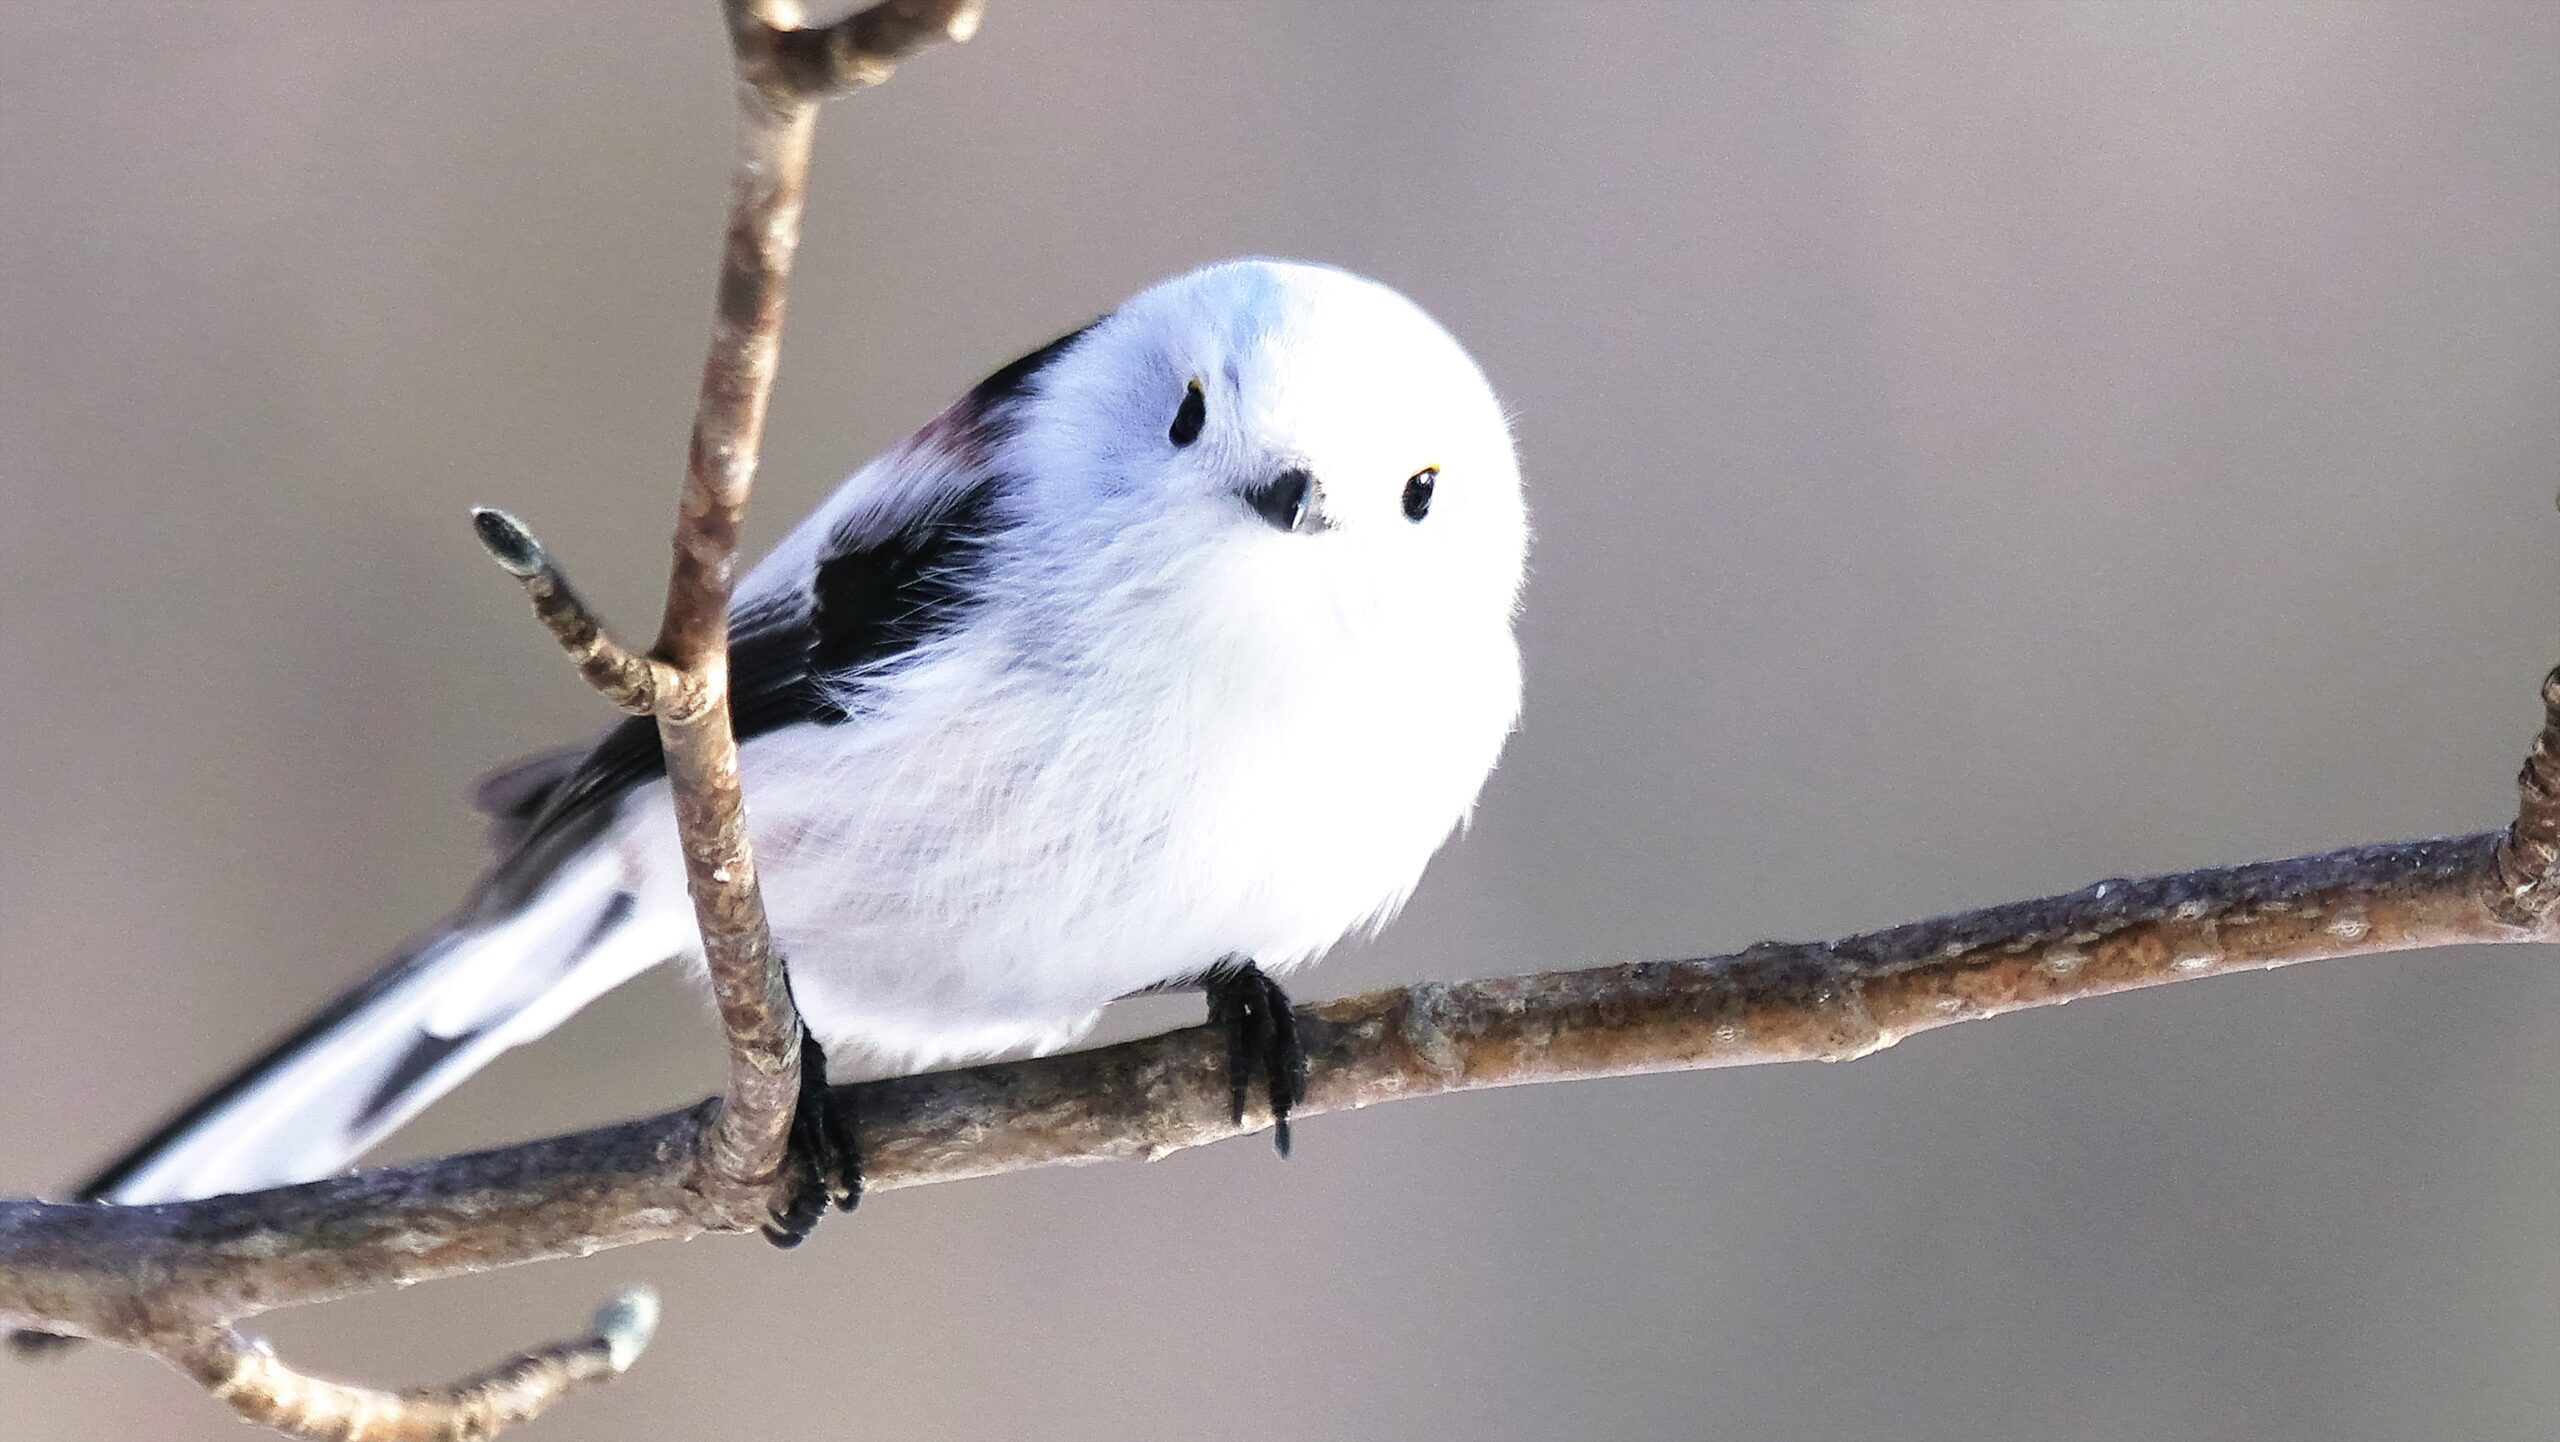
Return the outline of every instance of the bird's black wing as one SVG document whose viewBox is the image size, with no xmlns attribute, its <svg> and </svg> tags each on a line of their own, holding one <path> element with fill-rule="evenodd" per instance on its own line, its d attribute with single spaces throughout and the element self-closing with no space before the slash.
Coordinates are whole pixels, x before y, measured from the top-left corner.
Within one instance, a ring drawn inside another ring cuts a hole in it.
<svg viewBox="0 0 2560 1442">
<path fill-rule="evenodd" d="M 997 483 L 986 479 L 885 535 L 854 541 L 830 541 L 812 579 L 806 605 L 771 605 L 743 610 L 734 618 L 730 654 L 732 720 L 740 744 L 795 726 L 840 724 L 848 719 L 845 693 L 861 676 L 911 651 L 955 624 L 966 608 L 971 578 L 986 550 Z M 606 828 L 624 794 L 664 775 L 665 760 L 656 719 L 644 716 L 624 719 L 537 796 L 511 796 L 521 821 L 512 851 L 491 875 L 473 909 L 483 915 L 510 913 L 533 894 L 560 863 Z"/>
</svg>

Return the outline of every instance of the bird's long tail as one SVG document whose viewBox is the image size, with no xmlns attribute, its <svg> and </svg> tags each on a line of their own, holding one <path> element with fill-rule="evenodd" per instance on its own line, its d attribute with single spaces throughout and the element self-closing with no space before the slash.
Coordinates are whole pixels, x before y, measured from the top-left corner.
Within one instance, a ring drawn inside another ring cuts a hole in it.
<svg viewBox="0 0 2560 1442">
<path fill-rule="evenodd" d="M 81 1187 L 82 1198 L 130 1204 L 192 1198 L 319 1178 L 343 1168 L 503 1051 L 544 1035 L 596 996 L 674 953 L 683 943 L 659 918 L 644 915 L 613 856 L 595 853 L 564 865 L 535 896 L 503 917 L 461 921 L 404 953 L 185 1109 Z"/>
</svg>

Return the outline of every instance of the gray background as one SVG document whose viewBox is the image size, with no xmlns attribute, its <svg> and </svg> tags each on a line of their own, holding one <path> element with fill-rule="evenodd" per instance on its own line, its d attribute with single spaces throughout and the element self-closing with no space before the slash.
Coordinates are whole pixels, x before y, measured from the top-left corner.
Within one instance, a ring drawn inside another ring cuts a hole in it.
<svg viewBox="0 0 2560 1442">
<path fill-rule="evenodd" d="M 2118 875 L 2497 824 L 2560 636 L 2560 8 L 2456 5 L 1879 7 L 996 0 L 983 36 L 826 117 L 756 539 L 988 369 L 1155 278 L 1234 251 L 1328 257 L 1407 288 L 1471 344 L 1516 412 L 1537 515 L 1526 722 L 1479 814 L 1396 929 L 1306 978 L 1304 994 L 1822 936 Z M 638 1372 L 528 1437 L 2325 1438 L 2546 1437 L 2560 1394 L 2560 979 L 2536 950 L 2345 962 L 1955 1029 L 1866 1062 L 1530 1089 L 1314 1122 L 1285 1168 L 1261 1145 L 882 1197 L 790 1258 L 743 1239 L 628 1251 L 273 1319 L 292 1359 L 385 1383 L 442 1377 L 568 1324 L 626 1279 L 664 1289 L 669 1322 Z M 461 790 L 484 767 L 605 721 L 469 539 L 468 503 L 516 506 L 629 630 L 647 629 L 703 336 L 730 134 L 725 63 L 709 0 L 614 9 L 482 3 L 0 8 L 0 987 L 0 1190 L 65 1182 L 455 899 L 482 858 Z M 717 1081 L 717 1042 L 681 984 L 638 986 L 463 1091 L 397 1142 L 403 1155 L 522 1136 L 687 1100 Z M 174 1373 L 96 1348 L 55 1368 L 0 1367 L 0 1433 L 13 1438 L 242 1435 Z"/>
</svg>

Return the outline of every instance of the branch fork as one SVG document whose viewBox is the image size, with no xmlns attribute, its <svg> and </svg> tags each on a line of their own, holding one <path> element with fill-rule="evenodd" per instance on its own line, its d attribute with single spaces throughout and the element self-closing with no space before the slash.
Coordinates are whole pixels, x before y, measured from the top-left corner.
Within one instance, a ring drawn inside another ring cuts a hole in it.
<svg viewBox="0 0 2560 1442">
<path fill-rule="evenodd" d="M 524 585 L 536 614 L 594 689 L 623 711 L 657 718 L 707 970 L 732 1057 L 727 1092 L 702 1148 L 701 1194 L 724 1228 L 746 1228 L 765 1220 L 782 1175 L 799 1084 L 801 1027 L 770 932 L 744 819 L 736 740 L 727 703 L 727 623 L 744 512 L 753 485 L 778 357 L 788 280 L 798 241 L 818 101 L 885 81 L 901 60 L 940 40 L 968 40 L 978 26 L 984 0 L 885 0 L 828 25 L 807 28 L 796 0 L 723 0 L 740 86 L 740 137 L 715 313 L 674 532 L 671 574 L 658 641 L 645 656 L 615 639 L 531 532 L 503 510 L 475 510 L 474 525 L 493 556 Z"/>
</svg>

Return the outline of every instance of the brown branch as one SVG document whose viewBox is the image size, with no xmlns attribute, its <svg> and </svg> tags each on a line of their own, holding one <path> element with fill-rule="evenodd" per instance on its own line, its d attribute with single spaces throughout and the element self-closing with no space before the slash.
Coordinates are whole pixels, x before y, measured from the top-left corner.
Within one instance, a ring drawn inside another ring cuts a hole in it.
<svg viewBox="0 0 2560 1442">
<path fill-rule="evenodd" d="M 745 822 L 728 693 L 727 623 L 744 511 L 752 489 L 778 357 L 787 283 L 799 236 L 817 103 L 823 96 L 884 81 L 900 60 L 939 39 L 966 40 L 976 27 L 983 0 L 885 0 L 831 25 L 805 29 L 793 0 L 723 0 L 739 79 L 740 127 L 715 311 L 674 533 L 672 566 L 659 636 L 645 658 L 615 640 L 524 526 L 498 510 L 474 512 L 482 542 L 526 588 L 537 614 L 597 690 L 625 711 L 656 717 L 708 977 L 729 1045 L 730 1069 L 723 1105 L 703 1134 L 696 1190 L 720 1226 L 751 1225 L 771 1213 L 798 1091 L 800 1025 L 770 933 Z"/>
<path fill-rule="evenodd" d="M 747 833 L 728 698 L 727 623 L 740 529 L 756 469 L 779 348 L 787 280 L 798 237 L 816 111 L 807 104 L 779 103 L 749 79 L 754 37 L 768 29 L 764 16 L 743 0 L 728 0 L 727 9 L 741 81 L 739 138 L 715 313 L 674 533 L 673 566 L 655 656 L 703 685 L 702 705 L 657 713 L 675 814 L 708 977 L 729 1046 L 730 1066 L 724 1105 L 706 1139 L 704 1187 L 715 1203 L 741 1218 L 762 1210 L 782 1168 L 799 1079 L 799 1023 L 770 934 Z"/>
<path fill-rule="evenodd" d="M 663 705 L 655 711 L 710 987 L 728 1040 L 731 1061 L 724 1104 L 707 1139 L 703 1191 L 731 1219 L 749 1221 L 771 1213 L 799 1088 L 801 1025 L 773 944 L 745 823 L 735 736 L 727 703 L 727 627 L 739 536 L 757 465 L 778 358 L 788 280 L 799 238 L 818 99 L 832 91 L 884 81 L 898 60 L 938 39 L 965 40 L 974 32 L 983 0 L 884 0 L 819 31 L 802 31 L 797 0 L 723 0 L 739 74 L 739 141 L 714 319 L 674 535 L 672 572 L 655 656 L 700 688 L 698 705 Z M 831 68 L 820 73 L 777 63 L 812 36 Z"/>
<path fill-rule="evenodd" d="M 2508 831 L 2378 846 L 2092 887 L 1824 943 L 1759 945 L 1731 955 L 1381 991 L 1304 1009 L 1299 1018 L 1311 1065 L 1307 1116 L 1456 1091 L 1698 1068 L 1860 1057 L 1939 1026 L 2155 985 L 2314 960 L 2460 944 L 2560 941 L 2552 910 L 2513 914 Z M 133 1318 L 174 1311 L 206 1322 L 627 1244 L 689 1237 L 714 1227 L 691 1188 L 698 1134 L 716 1102 L 568 1136 L 258 1193 L 139 1207 L 0 1203 L 0 1319 L 131 1343 Z M 1078 1053 L 838 1088 L 860 1112 L 867 1185 L 890 1190 L 1054 1165 L 1158 1156 L 1264 1128 L 1267 1117 L 1229 1120 L 1223 1036 L 1203 1026 Z"/>
</svg>

